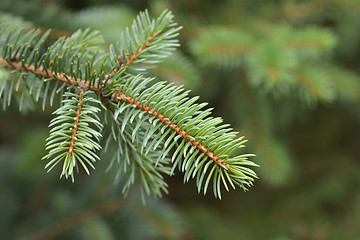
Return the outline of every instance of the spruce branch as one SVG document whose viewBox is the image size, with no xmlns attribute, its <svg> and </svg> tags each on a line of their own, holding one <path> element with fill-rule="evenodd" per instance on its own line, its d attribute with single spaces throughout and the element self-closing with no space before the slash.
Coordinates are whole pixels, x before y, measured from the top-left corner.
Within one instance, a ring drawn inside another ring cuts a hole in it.
<svg viewBox="0 0 360 240">
<path fill-rule="evenodd" d="M 247 154 L 231 157 L 233 153 L 244 146 L 244 137 L 236 138 L 236 133 L 227 125 L 222 124 L 222 119 L 210 117 L 211 109 L 202 110 L 207 104 L 197 104 L 198 97 L 189 98 L 189 92 L 180 87 L 164 82 L 154 82 L 152 78 L 146 78 L 141 75 L 150 65 L 158 62 L 169 54 L 178 44 L 176 37 L 180 28 L 176 28 L 171 13 L 166 11 L 156 20 L 151 20 L 146 12 L 140 14 L 134 23 L 131 32 L 128 30 L 121 38 L 117 49 L 110 45 L 108 54 L 95 46 L 100 38 L 97 32 L 86 31 L 78 31 L 68 38 L 61 38 L 45 50 L 44 44 L 48 33 L 36 40 L 28 40 L 28 34 L 21 30 L 11 31 L 5 30 L 6 39 L 13 38 L 16 43 L 12 44 L 1 39 L 5 43 L 0 60 L 0 64 L 7 69 L 17 73 L 33 75 L 52 86 L 54 92 L 65 91 L 61 107 L 53 113 L 59 115 L 50 122 L 50 136 L 47 140 L 47 149 L 51 150 L 44 158 L 50 160 L 46 166 L 50 170 L 63 161 L 63 170 L 61 176 L 70 177 L 74 180 L 74 171 L 80 164 L 89 175 L 88 166 L 94 168 L 93 163 L 100 158 L 94 153 L 101 148 L 99 143 L 103 126 L 110 125 L 111 133 L 108 142 L 117 142 L 120 151 L 116 153 L 118 162 L 124 152 L 132 155 L 132 160 L 128 157 L 118 172 L 118 176 L 129 178 L 123 190 L 127 191 L 136 178 L 140 178 L 142 186 L 147 194 L 154 193 L 161 196 L 161 191 L 167 192 L 161 173 L 172 175 L 177 166 L 185 173 L 184 182 L 195 177 L 199 193 L 202 189 L 205 195 L 212 179 L 214 196 L 221 198 L 221 189 L 238 186 L 246 190 L 257 176 L 249 167 L 258 166 L 246 158 L 253 155 Z M 100 124 L 100 119 L 105 119 L 107 109 L 113 116 Z M 166 157 L 174 149 L 171 160 Z M 95 105 L 101 106 L 106 110 L 102 111 Z M 122 152 L 124 142 L 127 150 Z M 167 165 L 172 161 L 171 170 Z"/>
</svg>

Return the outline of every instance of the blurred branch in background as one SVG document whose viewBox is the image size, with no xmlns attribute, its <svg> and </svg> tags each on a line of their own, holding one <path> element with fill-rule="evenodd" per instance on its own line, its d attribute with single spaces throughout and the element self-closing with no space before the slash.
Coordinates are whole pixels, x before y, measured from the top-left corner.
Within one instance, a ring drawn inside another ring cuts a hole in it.
<svg viewBox="0 0 360 240">
<path fill-rule="evenodd" d="M 25 235 L 24 237 L 20 237 L 19 240 L 29 240 L 52 239 L 55 237 L 74 231 L 75 229 L 82 228 L 88 229 L 89 233 L 87 233 L 90 238 L 109 239 L 115 239 L 114 235 L 107 231 L 105 222 L 101 219 L 106 217 L 106 215 L 113 214 L 118 211 L 122 212 L 124 208 L 138 218 L 143 220 L 150 225 L 154 232 L 158 232 L 159 236 L 169 239 L 177 238 L 182 232 L 180 226 L 175 224 L 179 223 L 179 219 L 172 219 L 165 215 L 160 211 L 155 211 L 155 209 L 159 207 L 154 203 L 150 204 L 153 208 L 146 207 L 140 202 L 136 200 L 134 201 L 124 201 L 124 197 L 112 197 L 94 205 L 87 209 L 70 214 L 40 229 Z M 130 231 L 129 234 L 133 234 Z"/>
<path fill-rule="evenodd" d="M 3 0 L 0 4 L 0 10 L 16 17 L 25 24 L 55 29 L 61 33 L 71 32 L 80 27 L 91 27 L 104 33 L 106 42 L 115 42 L 125 26 L 129 25 L 137 11 L 147 8 L 156 16 L 166 8 L 172 11 L 180 25 L 184 27 L 180 34 L 181 49 L 165 62 L 150 71 L 160 79 L 170 80 L 179 85 L 183 84 L 215 107 L 215 115 L 224 116 L 225 121 L 236 125 L 239 132 L 247 136 L 252 152 L 258 154 L 255 161 L 261 165 L 260 180 L 250 193 L 229 193 L 220 203 L 208 197 L 194 196 L 196 189 L 190 185 L 183 186 L 179 176 L 171 177 L 169 201 L 176 207 L 171 210 L 182 224 L 180 233 L 152 235 L 152 231 L 147 231 L 136 239 L 148 239 L 155 236 L 173 239 L 260 239 L 289 240 L 356 239 L 360 238 L 358 227 L 360 223 L 360 163 L 360 78 L 359 74 L 360 32 L 360 2 L 356 0 L 267 1 L 227 0 L 187 0 L 177 1 L 155 0 L 149 2 L 137 0 L 127 5 L 108 0 L 100 4 L 96 1 L 85 0 L 75 6 L 69 1 L 11 1 Z M 61 218 L 79 206 L 63 206 L 62 211 L 49 205 L 46 211 L 32 204 L 31 223 L 23 220 L 25 211 L 23 207 L 37 185 L 40 192 L 49 191 L 49 196 L 63 196 L 68 204 L 80 201 L 89 207 L 92 201 L 85 192 L 100 182 L 102 187 L 98 187 L 96 196 L 108 196 L 106 191 L 110 177 L 101 178 L 97 175 L 84 178 L 81 185 L 86 186 L 79 194 L 71 194 L 71 187 L 60 181 L 61 188 L 53 182 L 50 188 L 38 183 L 50 178 L 43 173 L 41 162 L 36 160 L 42 153 L 29 152 L 25 157 L 19 157 L 25 150 L 36 149 L 26 137 L 34 140 L 37 132 L 46 133 L 46 121 L 35 134 L 33 123 L 42 124 L 30 116 L 20 116 L 14 113 L 0 113 L 0 135 L 1 151 L 0 234 L 18 231 L 17 237 L 36 232 Z M 139 232 L 135 227 L 126 232 L 118 221 L 123 211 L 114 209 L 114 213 L 97 218 L 85 227 L 60 237 L 70 239 L 83 239 L 96 226 L 102 226 L 114 239 L 132 230 Z M 130 217 L 126 223 L 132 226 L 147 226 L 146 220 L 138 222 Z M 18 173 L 19 169 L 24 173 L 37 172 L 30 176 Z M 110 192 L 114 194 L 119 190 L 114 186 Z M 205 232 L 204 225 L 212 228 Z M 49 201 L 42 199 L 41 206 Z M 37 151 L 42 151 L 43 146 L 38 146 Z"/>
<path fill-rule="evenodd" d="M 26 234 L 27 235 L 18 239 L 22 240 L 31 240 L 50 239 L 57 236 L 67 232 L 84 224 L 91 221 L 95 218 L 99 218 L 116 211 L 123 207 L 124 207 L 122 202 L 123 198 L 119 196 L 118 198 L 114 198 L 98 204 L 90 208 L 83 211 L 72 214 L 61 219 L 56 222 L 50 224 L 50 225 L 35 231 L 34 233 Z"/>
</svg>

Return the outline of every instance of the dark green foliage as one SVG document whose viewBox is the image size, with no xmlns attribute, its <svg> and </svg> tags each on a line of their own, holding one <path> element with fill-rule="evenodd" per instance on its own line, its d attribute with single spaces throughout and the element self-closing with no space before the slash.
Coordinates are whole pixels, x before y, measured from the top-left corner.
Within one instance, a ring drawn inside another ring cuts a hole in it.
<svg viewBox="0 0 360 240">
<path fill-rule="evenodd" d="M 156 65 L 137 63 L 144 70 L 143 78 L 148 79 L 147 88 L 156 83 L 153 76 L 162 81 L 171 81 L 192 90 L 187 96 L 201 95 L 201 101 L 209 102 L 206 108 L 214 108 L 212 116 L 222 116 L 225 122 L 231 122 L 233 129 L 248 137 L 247 151 L 256 153 L 255 161 L 262 167 L 257 169 L 259 178 L 251 192 L 233 191 L 222 195 L 222 201 L 215 200 L 210 194 L 203 196 L 197 194 L 196 180 L 191 175 L 181 173 L 184 157 L 174 169 L 175 176 L 168 177 L 173 169 L 171 162 L 181 138 L 165 158 L 147 168 L 152 176 L 147 183 L 152 192 L 170 192 L 154 203 L 149 199 L 144 207 L 136 197 L 140 188 L 146 194 L 141 178 L 146 176 L 137 163 L 155 163 L 161 151 L 150 151 L 160 139 L 151 138 L 141 151 L 141 143 L 146 135 L 133 134 L 134 125 L 140 125 L 137 134 L 154 128 L 148 124 L 157 119 L 143 113 L 142 118 L 129 118 L 123 132 L 110 111 L 100 115 L 100 121 L 105 127 L 102 132 L 101 150 L 96 153 L 102 160 L 95 163 L 96 171 L 90 169 L 90 176 L 80 167 L 74 183 L 56 178 L 62 173 L 60 164 L 48 175 L 44 169 L 46 161 L 38 162 L 47 153 L 44 147 L 51 115 L 61 102 L 66 85 L 58 84 L 52 107 L 48 105 L 52 91 L 48 93 L 45 103 L 42 94 L 36 95 L 39 85 L 54 90 L 55 81 L 42 82 L 33 74 L 25 72 L 26 81 L 16 82 L 18 72 L 0 68 L 0 85 L 13 83 L 11 103 L 0 100 L 1 109 L 5 103 L 6 111 L 0 111 L 0 236 L 5 239 L 124 239 L 236 239 L 257 240 L 280 239 L 285 240 L 360 239 L 358 227 L 360 215 L 359 172 L 359 116 L 360 83 L 359 78 L 360 0 L 293 0 L 289 1 L 207 0 L 188 0 L 176 1 L 162 0 L 104 1 L 84 0 L 80 1 L 2 0 L 0 4 L 0 19 L 10 25 L 24 27 L 25 31 L 40 27 L 41 35 L 52 28 L 41 52 L 62 36 L 70 37 L 78 28 L 98 30 L 105 39 L 100 45 L 95 68 L 100 71 L 103 53 L 108 53 L 109 43 L 113 44 L 115 53 L 119 53 L 117 42 L 128 25 L 131 34 L 131 24 L 138 11 L 148 8 L 151 16 L 160 16 L 164 9 L 171 9 L 182 28 L 179 37 L 180 47 Z M 32 95 L 22 90 L 23 83 L 32 86 Z M 103 67 L 104 72 L 112 70 L 112 63 Z M 150 149 L 144 161 L 141 152 Z M 21 101 L 23 110 L 19 114 L 18 105 Z M 117 116 L 122 121 L 122 115 L 129 107 Z M 128 198 L 121 196 L 121 187 Z M 161 140 L 158 150 L 166 143 Z M 165 173 L 152 170 L 161 168 Z M 182 184 L 189 178 L 190 184 Z M 208 190 L 214 186 L 211 180 Z M 119 184 L 113 185 L 114 177 Z M 40 111 L 44 102 L 45 111 Z"/>
</svg>

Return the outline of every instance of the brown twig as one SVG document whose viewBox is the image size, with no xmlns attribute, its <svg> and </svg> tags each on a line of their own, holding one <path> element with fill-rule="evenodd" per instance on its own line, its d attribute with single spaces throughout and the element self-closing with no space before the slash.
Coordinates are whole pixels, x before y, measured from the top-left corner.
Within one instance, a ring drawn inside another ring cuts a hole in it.
<svg viewBox="0 0 360 240">
<path fill-rule="evenodd" d="M 157 31 L 155 31 L 148 37 L 148 41 L 144 44 L 140 45 L 139 49 L 130 56 L 128 55 L 130 54 L 126 54 L 126 56 L 124 56 L 120 55 L 117 60 L 119 64 L 120 68 L 127 68 L 127 66 L 131 64 L 139 54 L 145 50 L 153 40 L 157 33 Z M 117 68 L 116 70 L 118 70 Z"/>
<path fill-rule="evenodd" d="M 139 100 L 135 100 L 129 96 L 127 96 L 123 93 L 120 93 L 116 92 L 112 97 L 113 102 L 114 101 L 118 101 L 120 100 L 124 102 L 129 104 L 134 105 L 139 109 L 143 111 L 146 111 L 149 115 L 154 117 L 160 120 L 163 124 L 167 126 L 178 134 L 182 136 L 185 140 L 189 142 L 194 146 L 200 151 L 205 154 L 212 160 L 217 164 L 222 164 L 228 167 L 232 167 L 228 164 L 224 163 L 224 159 L 220 158 L 211 151 L 207 149 L 207 148 L 197 141 L 189 134 L 186 133 L 186 130 L 181 130 L 180 127 L 173 123 L 169 120 L 164 120 L 167 118 L 160 114 L 152 108 L 145 104 L 141 104 Z"/>
<path fill-rule="evenodd" d="M 213 161 L 217 164 L 220 164 L 227 167 L 231 167 L 229 164 L 224 162 L 224 159 L 220 158 L 211 151 L 209 150 L 198 141 L 195 140 L 191 135 L 186 133 L 186 130 L 181 130 L 179 126 L 169 120 L 164 116 L 156 111 L 145 104 L 142 104 L 139 100 L 135 100 L 129 96 L 127 96 L 123 93 L 119 93 L 115 91 L 115 93 L 111 96 L 111 100 L 116 103 L 120 101 L 134 105 L 139 109 L 146 112 L 150 115 L 158 119 L 165 125 L 166 125 L 178 134 L 182 136 L 185 140 L 189 142 L 194 146 L 200 151 L 205 154 Z M 45 69 L 41 66 L 37 68 L 33 65 L 22 63 L 15 61 L 8 62 L 8 61 L 0 57 L 0 63 L 9 69 L 16 69 L 22 71 L 33 72 L 38 75 L 45 78 L 50 78 L 75 86 L 79 86 L 83 91 L 87 91 L 90 89 L 89 82 L 80 79 L 76 79 L 70 76 L 63 74 L 53 72 Z M 102 98 L 106 98 L 100 90 L 99 84 L 91 86 L 91 90 L 95 92 Z M 134 57 L 137 53 L 133 55 Z"/>
<path fill-rule="evenodd" d="M 79 121 L 80 115 L 82 109 L 82 105 L 81 103 L 84 98 L 83 94 L 84 92 L 84 90 L 80 90 L 82 91 L 79 91 L 79 105 L 77 109 L 76 114 L 75 121 L 73 127 L 73 133 L 71 137 L 70 144 L 68 151 L 68 154 L 71 155 L 74 149 L 75 141 L 78 128 Z"/>
</svg>

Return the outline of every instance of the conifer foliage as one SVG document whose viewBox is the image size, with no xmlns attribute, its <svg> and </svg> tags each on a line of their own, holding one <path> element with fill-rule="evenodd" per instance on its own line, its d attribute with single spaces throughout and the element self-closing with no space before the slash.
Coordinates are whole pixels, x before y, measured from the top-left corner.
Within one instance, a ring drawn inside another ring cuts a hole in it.
<svg viewBox="0 0 360 240">
<path fill-rule="evenodd" d="M 221 188 L 228 190 L 237 186 L 245 190 L 251 186 L 256 176 L 255 172 L 248 167 L 258 166 L 247 159 L 251 154 L 234 155 L 245 143 L 243 137 L 237 138 L 236 134 L 228 124 L 224 124 L 221 118 L 211 116 L 211 109 L 205 107 L 207 103 L 197 103 L 198 97 L 190 97 L 189 92 L 182 87 L 166 82 L 158 82 L 153 78 L 146 76 L 148 69 L 170 55 L 179 44 L 176 38 L 180 29 L 174 21 L 171 12 L 165 11 L 156 19 L 151 19 L 147 11 L 139 14 L 131 27 L 122 34 L 117 44 L 105 49 L 103 39 L 99 32 L 87 30 L 79 30 L 70 36 L 58 38 L 55 42 L 48 38 L 50 31 L 40 34 L 40 30 L 24 29 L 4 23 L 0 27 L 0 63 L 5 74 L 4 78 L 0 79 L 0 96 L 4 110 L 13 100 L 17 102 L 21 111 L 29 110 L 40 101 L 43 108 L 56 102 L 61 102 L 59 108 L 54 111 L 55 116 L 50 123 L 50 134 L 46 143 L 46 148 L 49 152 L 43 159 L 48 161 L 46 167 L 49 171 L 62 164 L 61 176 L 74 180 L 75 173 L 82 168 L 90 175 L 90 168 L 95 168 L 101 154 L 100 150 L 107 152 L 105 161 L 109 160 L 109 169 L 116 169 L 116 180 L 124 183 L 124 194 L 128 191 L 137 178 L 141 181 L 142 193 L 160 195 L 168 188 L 162 174 L 172 175 L 177 168 L 184 172 L 184 183 L 195 177 L 198 190 L 206 193 L 208 188 L 212 188 L 215 196 L 221 199 Z"/>
</svg>

